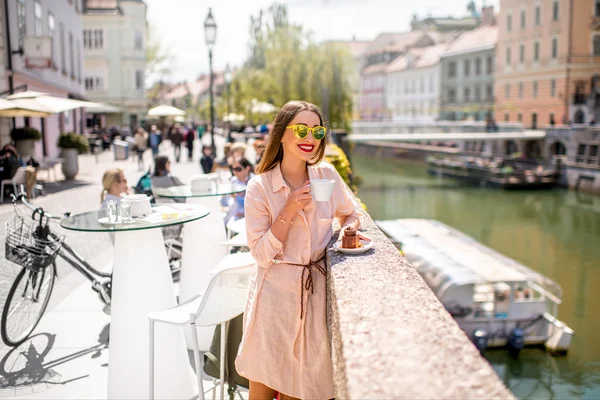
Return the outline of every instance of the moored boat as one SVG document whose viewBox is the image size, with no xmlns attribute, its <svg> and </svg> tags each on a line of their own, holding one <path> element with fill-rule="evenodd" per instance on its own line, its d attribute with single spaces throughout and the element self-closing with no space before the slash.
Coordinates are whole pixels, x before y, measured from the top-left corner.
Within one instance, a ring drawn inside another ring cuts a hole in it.
<svg viewBox="0 0 600 400">
<path fill-rule="evenodd" d="M 488 347 L 508 346 L 510 352 L 516 355 L 526 345 L 544 345 L 549 352 L 555 355 L 567 354 L 574 331 L 557 319 L 558 306 L 561 302 L 562 291 L 559 285 L 550 279 L 480 243 L 465 234 L 438 221 L 422 219 L 398 219 L 377 222 L 378 226 L 395 242 L 400 244 L 407 259 L 417 270 L 450 314 L 481 351 Z"/>
</svg>

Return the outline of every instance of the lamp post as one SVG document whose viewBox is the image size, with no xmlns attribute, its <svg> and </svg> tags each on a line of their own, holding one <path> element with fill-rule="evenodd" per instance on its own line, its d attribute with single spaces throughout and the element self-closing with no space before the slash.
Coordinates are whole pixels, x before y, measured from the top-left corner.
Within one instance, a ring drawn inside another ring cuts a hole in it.
<svg viewBox="0 0 600 400">
<path fill-rule="evenodd" d="M 217 26 L 213 17 L 211 8 L 209 8 L 208 14 L 204 22 L 205 35 L 205 39 L 209 52 L 209 72 L 210 76 L 209 85 L 210 118 L 211 132 L 211 145 L 213 154 L 216 154 L 216 148 L 214 138 L 215 121 L 214 110 L 213 85 L 214 81 L 213 77 L 212 58 L 212 50 L 216 41 Z"/>
<path fill-rule="evenodd" d="M 232 75 L 231 70 L 229 64 L 227 64 L 224 74 L 224 78 L 226 86 L 226 105 L 227 127 L 228 132 L 227 135 L 227 141 L 232 143 L 231 131 L 230 112 L 231 114 L 230 95 L 230 86 Z"/>
</svg>

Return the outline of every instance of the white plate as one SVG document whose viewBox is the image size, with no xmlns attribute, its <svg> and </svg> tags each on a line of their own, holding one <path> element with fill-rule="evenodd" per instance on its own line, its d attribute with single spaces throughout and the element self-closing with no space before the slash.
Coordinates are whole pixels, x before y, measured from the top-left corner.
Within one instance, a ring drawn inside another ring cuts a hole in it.
<svg viewBox="0 0 600 400">
<path fill-rule="evenodd" d="M 98 223 L 99 223 L 106 226 L 115 226 L 122 225 L 131 224 L 135 222 L 135 220 L 133 220 L 129 222 L 118 221 L 114 222 L 110 222 L 108 217 L 105 217 L 98 219 Z"/>
<path fill-rule="evenodd" d="M 373 241 L 371 240 L 360 239 L 360 241 L 362 245 L 362 247 L 356 248 L 345 248 L 341 247 L 341 241 L 337 241 L 333 244 L 333 248 L 337 250 L 338 251 L 348 254 L 359 254 L 364 252 L 372 248 L 373 246 Z"/>
</svg>

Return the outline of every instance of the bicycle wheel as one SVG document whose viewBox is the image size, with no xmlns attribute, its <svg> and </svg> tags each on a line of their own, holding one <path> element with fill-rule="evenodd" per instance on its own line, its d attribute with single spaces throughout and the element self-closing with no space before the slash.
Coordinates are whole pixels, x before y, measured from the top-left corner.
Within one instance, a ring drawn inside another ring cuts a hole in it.
<svg viewBox="0 0 600 400">
<path fill-rule="evenodd" d="M 51 265 L 36 272 L 34 272 L 27 268 L 23 268 L 17 276 L 9 292 L 4 305 L 0 325 L 0 332 L 4 343 L 9 346 L 17 346 L 27 339 L 37 325 L 43 314 L 49 301 L 52 291 L 55 278 L 56 265 L 53 261 Z"/>
</svg>

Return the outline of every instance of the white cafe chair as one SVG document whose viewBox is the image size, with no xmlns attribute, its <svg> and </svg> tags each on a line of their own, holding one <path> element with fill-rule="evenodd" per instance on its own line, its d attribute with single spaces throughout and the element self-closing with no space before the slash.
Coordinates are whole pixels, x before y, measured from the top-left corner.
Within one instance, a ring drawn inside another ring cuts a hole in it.
<svg viewBox="0 0 600 400">
<path fill-rule="evenodd" d="M 149 323 L 150 347 L 149 355 L 150 359 L 149 366 L 149 387 L 150 399 L 154 399 L 154 328 L 155 322 L 159 322 L 186 327 L 191 330 L 192 338 L 197 339 L 196 326 L 204 327 L 220 325 L 221 333 L 220 362 L 220 391 L 221 399 L 224 399 L 225 371 L 225 358 L 226 340 L 225 323 L 243 313 L 246 305 L 250 282 L 255 272 L 255 264 L 246 264 L 242 266 L 222 269 L 213 276 L 204 294 L 199 295 L 182 304 L 170 309 L 148 313 Z M 202 379 L 203 364 L 201 362 L 201 353 L 208 352 L 209 348 L 199 349 L 198 340 L 191 340 L 193 348 L 194 360 L 199 393 L 195 398 L 204 399 L 204 389 Z"/>
<path fill-rule="evenodd" d="M 225 241 L 222 241 L 221 244 L 225 246 L 228 246 L 230 249 L 240 247 L 246 247 L 248 246 L 246 233 L 244 232 L 245 233 L 240 233 Z"/>
<path fill-rule="evenodd" d="M 245 218 L 240 218 L 242 219 L 235 220 L 228 223 L 226 227 L 228 232 L 228 236 L 230 239 L 233 235 L 237 234 L 244 233 L 246 232 L 246 225 Z"/>
<path fill-rule="evenodd" d="M 18 193 L 17 189 L 17 185 L 26 185 L 26 167 L 19 167 L 16 172 L 12 179 L 5 179 L 1 181 L 0 186 L 0 204 L 3 203 L 4 197 L 4 189 L 6 184 L 12 184 L 15 195 Z M 32 191 L 32 197 L 36 197 L 34 195 L 35 191 Z"/>
</svg>

